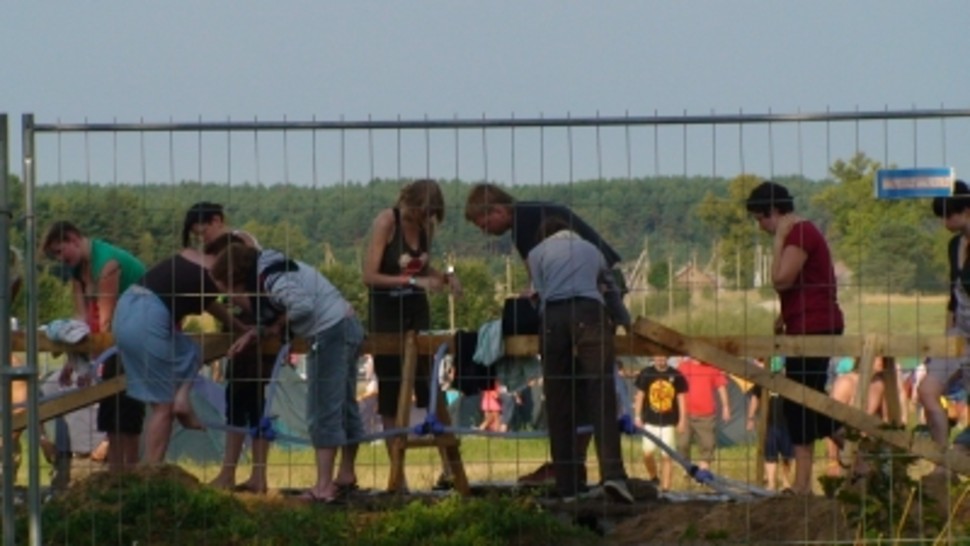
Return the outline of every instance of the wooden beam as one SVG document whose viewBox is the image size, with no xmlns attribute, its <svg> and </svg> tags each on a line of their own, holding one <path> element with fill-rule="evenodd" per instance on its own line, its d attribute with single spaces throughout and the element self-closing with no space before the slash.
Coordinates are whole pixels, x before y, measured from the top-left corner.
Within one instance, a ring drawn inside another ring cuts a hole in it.
<svg viewBox="0 0 970 546">
<path fill-rule="evenodd" d="M 81 388 L 42 402 L 39 406 L 39 420 L 43 422 L 74 411 L 79 408 L 87 406 L 125 390 L 126 381 L 123 374 L 88 387 Z M 27 428 L 27 412 L 19 412 L 12 415 L 13 431 L 19 431 Z"/>
<path fill-rule="evenodd" d="M 406 428 L 410 426 L 410 412 L 412 404 L 412 396 L 418 364 L 418 358 L 415 332 L 407 332 L 405 338 L 398 401 L 395 422 L 396 428 Z M 405 460 L 408 439 L 406 435 L 390 438 L 390 468 L 388 480 L 388 492 L 399 492 L 406 489 Z"/>
<path fill-rule="evenodd" d="M 889 424 L 902 425 L 907 421 L 903 417 L 903 411 L 906 411 L 900 398 L 899 379 L 896 368 L 895 357 L 883 357 L 883 372 L 884 389 L 883 396 L 887 409 Z"/>
<path fill-rule="evenodd" d="M 861 354 L 867 339 L 872 339 L 880 348 L 881 356 L 903 356 L 914 357 L 935 356 L 942 357 L 963 355 L 963 338 L 942 336 L 889 336 L 872 334 L 855 336 L 759 336 L 737 335 L 695 338 L 733 355 L 769 355 L 804 356 L 854 355 Z M 113 345 L 111 334 L 94 334 L 75 345 L 52 342 L 42 333 L 37 333 L 38 351 L 55 353 L 78 352 L 98 355 Z M 614 339 L 618 354 L 635 356 L 676 355 L 676 350 L 669 347 L 662 347 L 638 335 L 619 335 Z M 403 336 L 393 334 L 367 334 L 362 351 L 374 354 L 403 354 Z M 227 333 L 188 334 L 203 347 L 204 358 L 209 361 L 223 356 L 231 343 L 232 335 Z M 509 336 L 504 339 L 506 356 L 533 356 L 539 353 L 538 336 Z M 454 342 L 451 334 L 423 334 L 416 337 L 416 348 L 420 356 L 433 355 L 441 344 Z M 26 351 L 26 332 L 12 332 L 11 345 L 13 352 Z M 262 351 L 267 354 L 277 354 L 281 344 L 279 339 L 266 339 L 261 342 Z M 303 339 L 293 341 L 293 352 L 305 353 L 308 349 Z"/>
<path fill-rule="evenodd" d="M 970 458 L 950 450 L 945 452 L 928 439 L 914 437 L 909 431 L 885 429 L 881 420 L 853 407 L 839 403 L 823 393 L 810 389 L 783 376 L 769 371 L 734 355 L 709 342 L 687 336 L 653 321 L 640 318 L 633 327 L 634 334 L 639 335 L 680 354 L 688 354 L 730 373 L 755 383 L 788 399 L 796 401 L 809 408 L 829 416 L 849 426 L 897 447 L 961 473 L 970 475 Z"/>
</svg>

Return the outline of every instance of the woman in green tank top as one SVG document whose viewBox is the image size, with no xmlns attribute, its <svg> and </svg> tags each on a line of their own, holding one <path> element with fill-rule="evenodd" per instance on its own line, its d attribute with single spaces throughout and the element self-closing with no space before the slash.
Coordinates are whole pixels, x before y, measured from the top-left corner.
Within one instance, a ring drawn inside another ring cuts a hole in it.
<svg viewBox="0 0 970 546">
<path fill-rule="evenodd" d="M 43 240 L 42 250 L 49 256 L 70 268 L 76 318 L 86 321 L 92 333 L 109 332 L 116 305 L 121 294 L 144 275 L 146 268 L 140 260 L 127 251 L 101 240 L 88 238 L 70 221 L 58 221 L 49 228 Z M 144 405 L 122 393 L 104 400 L 98 406 L 98 430 L 106 433 L 108 444 L 107 458 L 109 471 L 120 471 L 126 467 L 136 465 L 139 459 L 139 442 L 144 414 Z M 117 359 L 111 358 L 104 362 L 102 378 L 109 379 L 119 373 Z M 65 364 L 61 371 L 61 383 L 67 385 L 72 384 L 73 365 Z M 89 379 L 78 377 L 78 386 L 85 386 Z"/>
</svg>

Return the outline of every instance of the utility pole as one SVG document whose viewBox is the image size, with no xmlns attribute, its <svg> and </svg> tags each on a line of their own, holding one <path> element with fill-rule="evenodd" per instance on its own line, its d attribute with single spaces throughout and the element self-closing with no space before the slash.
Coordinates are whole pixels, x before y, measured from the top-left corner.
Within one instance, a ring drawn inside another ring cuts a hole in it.
<svg viewBox="0 0 970 546">
<path fill-rule="evenodd" d="M 671 255 L 668 259 L 668 316 L 672 316 L 674 309 L 674 298 L 673 293 L 675 281 L 674 275 L 673 259 Z"/>
<path fill-rule="evenodd" d="M 505 255 L 505 275 L 506 297 L 514 297 L 513 281 L 512 262 L 511 255 Z"/>
<path fill-rule="evenodd" d="M 455 298 L 453 292 L 449 289 L 448 296 L 449 330 L 452 334 L 456 331 L 455 324 Z M 449 253 L 446 259 L 446 263 L 445 270 L 446 276 L 450 276 L 454 274 L 455 270 L 454 263 L 454 254 Z"/>
</svg>

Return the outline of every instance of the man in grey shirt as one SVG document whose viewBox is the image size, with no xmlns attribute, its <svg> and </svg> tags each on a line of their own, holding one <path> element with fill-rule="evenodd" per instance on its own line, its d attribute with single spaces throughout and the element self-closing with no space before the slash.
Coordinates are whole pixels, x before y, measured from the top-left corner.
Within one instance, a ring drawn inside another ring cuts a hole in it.
<svg viewBox="0 0 970 546">
<path fill-rule="evenodd" d="M 574 441 L 578 424 L 592 423 L 604 491 L 613 499 L 628 503 L 634 500 L 629 490 L 620 447 L 619 431 L 616 422 L 617 395 L 614 386 L 613 375 L 615 359 L 614 321 L 629 326 L 630 318 L 601 251 L 575 233 L 560 219 L 553 217 L 543 222 L 539 231 L 541 241 L 528 255 L 527 259 L 534 287 L 539 297 L 542 322 L 540 338 L 547 410 L 549 415 L 549 433 L 557 493 L 565 497 L 574 497 L 582 492 L 581 469 L 584 459 Z"/>
</svg>

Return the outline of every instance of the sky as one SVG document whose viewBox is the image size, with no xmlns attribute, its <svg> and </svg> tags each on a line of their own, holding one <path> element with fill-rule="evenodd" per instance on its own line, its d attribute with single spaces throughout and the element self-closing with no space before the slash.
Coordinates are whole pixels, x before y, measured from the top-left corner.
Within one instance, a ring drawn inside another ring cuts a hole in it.
<svg viewBox="0 0 970 546">
<path fill-rule="evenodd" d="M 202 2 L 21 2 L 5 4 L 0 22 L 0 111 L 11 115 L 11 172 L 21 174 L 20 115 L 33 112 L 36 123 L 118 122 L 420 120 L 706 115 L 970 108 L 969 3 L 888 0 L 785 2 L 768 1 L 696 2 L 522 0 L 381 2 L 362 0 L 252 2 L 215 0 Z M 860 149 L 881 162 L 902 166 L 953 166 L 958 174 L 970 172 L 970 117 L 945 121 L 663 127 L 488 130 L 217 133 L 38 134 L 38 179 L 113 182 L 193 179 L 326 184 L 400 175 L 489 179 L 518 183 L 571 181 L 596 176 L 672 174 L 732 176 L 744 172 L 824 177 L 829 163 Z"/>
</svg>

